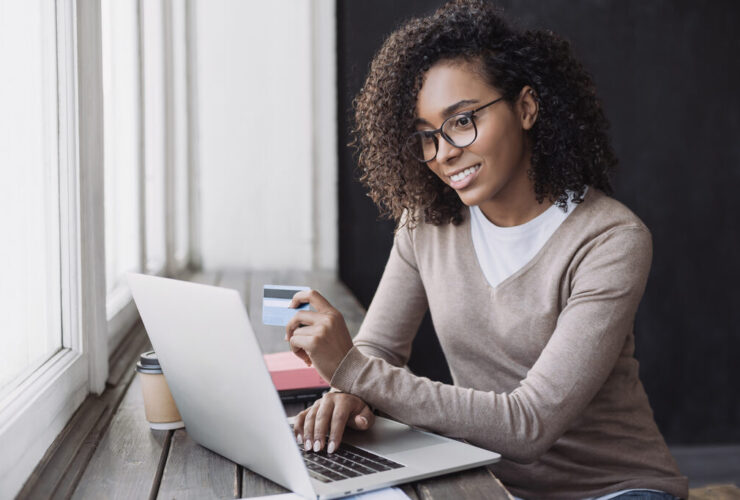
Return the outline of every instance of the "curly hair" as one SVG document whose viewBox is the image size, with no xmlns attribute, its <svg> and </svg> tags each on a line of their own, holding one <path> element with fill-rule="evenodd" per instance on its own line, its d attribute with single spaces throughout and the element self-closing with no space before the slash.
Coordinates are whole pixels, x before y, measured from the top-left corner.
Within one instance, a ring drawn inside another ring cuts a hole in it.
<svg viewBox="0 0 740 500">
<path fill-rule="evenodd" d="M 482 0 L 455 0 L 444 5 L 431 16 L 412 19 L 389 35 L 374 58 L 364 85 L 353 101 L 355 117 L 352 146 L 356 148 L 361 181 L 384 217 L 414 226 L 421 220 L 437 225 L 462 223 L 462 202 L 455 191 L 439 179 L 425 164 L 418 161 L 402 146 L 413 129 L 416 101 L 426 71 L 440 60 L 473 62 L 486 81 L 500 92 L 508 103 L 514 103 L 523 87 L 527 84 L 534 89 L 539 106 L 538 117 L 533 127 L 527 131 L 532 149 L 531 166 L 527 173 L 533 183 L 537 202 L 542 203 L 545 197 L 563 209 L 567 209 L 568 191 L 573 192 L 573 201 L 583 201 L 584 186 L 591 185 L 611 195 L 612 191 L 609 174 L 618 164 L 607 133 L 609 127 L 590 75 L 574 56 L 569 42 L 548 30 L 517 30 L 503 19 L 498 9 Z"/>
</svg>

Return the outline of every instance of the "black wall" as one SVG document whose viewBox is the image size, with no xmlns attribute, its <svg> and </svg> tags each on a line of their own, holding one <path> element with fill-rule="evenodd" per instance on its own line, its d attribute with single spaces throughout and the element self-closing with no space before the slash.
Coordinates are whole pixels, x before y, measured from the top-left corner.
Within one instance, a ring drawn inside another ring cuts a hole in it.
<svg viewBox="0 0 740 500">
<path fill-rule="evenodd" d="M 738 260 L 740 200 L 736 193 L 740 180 L 740 79 L 740 1 L 651 0 L 512 0 L 496 2 L 511 20 L 527 28 L 548 28 L 573 42 L 576 53 L 593 76 L 612 129 L 612 140 L 621 164 L 615 179 L 615 197 L 632 209 L 653 231 L 654 258 L 647 289 L 636 319 L 636 355 L 657 422 L 669 443 L 740 442 L 740 264 Z M 340 275 L 366 306 L 370 303 L 392 245 L 393 223 L 378 220 L 378 212 L 359 183 L 349 140 L 351 101 L 362 85 L 370 61 L 387 34 L 409 17 L 432 12 L 442 1 L 338 0 L 339 171 Z M 410 367 L 416 372 L 447 382 L 450 378 L 428 317 L 415 342 Z"/>
</svg>

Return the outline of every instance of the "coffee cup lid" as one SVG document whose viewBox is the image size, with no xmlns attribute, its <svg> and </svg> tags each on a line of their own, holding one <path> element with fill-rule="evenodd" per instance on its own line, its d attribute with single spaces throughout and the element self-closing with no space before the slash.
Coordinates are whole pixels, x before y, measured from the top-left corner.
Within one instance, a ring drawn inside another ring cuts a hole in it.
<svg viewBox="0 0 740 500">
<path fill-rule="evenodd" d="M 160 365 L 158 359 L 156 352 L 152 350 L 141 354 L 139 361 L 136 366 L 136 371 L 142 373 L 155 374 L 159 374 L 163 372 Z"/>
</svg>

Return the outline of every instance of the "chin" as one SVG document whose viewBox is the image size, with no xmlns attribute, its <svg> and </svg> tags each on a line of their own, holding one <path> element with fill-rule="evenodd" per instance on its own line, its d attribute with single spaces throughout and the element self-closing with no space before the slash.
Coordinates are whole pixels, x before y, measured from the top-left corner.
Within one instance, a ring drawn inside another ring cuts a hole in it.
<svg viewBox="0 0 740 500">
<path fill-rule="evenodd" d="M 463 204 L 469 207 L 476 206 L 481 204 L 487 200 L 492 198 L 496 194 L 487 196 L 483 193 L 477 192 L 473 189 L 471 192 L 457 193 L 459 197 Z"/>
<path fill-rule="evenodd" d="M 459 196 L 460 199 L 464 205 L 469 207 L 478 205 L 480 204 L 480 200 L 475 199 L 471 199 L 470 197 L 463 196 Z"/>
</svg>

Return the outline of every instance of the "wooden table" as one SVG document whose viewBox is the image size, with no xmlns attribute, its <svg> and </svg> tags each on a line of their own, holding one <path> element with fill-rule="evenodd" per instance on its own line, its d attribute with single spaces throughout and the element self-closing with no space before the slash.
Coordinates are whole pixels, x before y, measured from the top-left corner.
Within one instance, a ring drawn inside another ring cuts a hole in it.
<svg viewBox="0 0 740 500">
<path fill-rule="evenodd" d="M 134 368 L 138 354 L 151 348 L 143 328 L 140 323 L 132 331 L 112 358 L 108 388 L 102 396 L 89 396 L 44 458 L 20 493 L 19 498 L 62 498 L 93 499 L 116 498 L 202 499 L 235 498 L 284 493 L 284 488 L 196 444 L 183 429 L 164 431 L 151 431 L 144 417 L 142 393 Z M 196 273 L 190 280 L 236 289 L 242 296 L 263 352 L 268 353 L 287 350 L 282 332 L 277 327 L 263 326 L 261 318 L 262 288 L 264 284 L 304 284 L 319 290 L 344 316 L 351 334 L 355 336 L 364 315 L 363 309 L 348 289 L 329 274 L 317 272 L 261 272 Z M 487 468 L 481 467 L 401 486 L 405 493 L 413 499 L 487 498 L 508 499 L 513 498 Z M 286 404 L 286 414 L 294 415 L 304 408 L 305 403 Z"/>
</svg>

